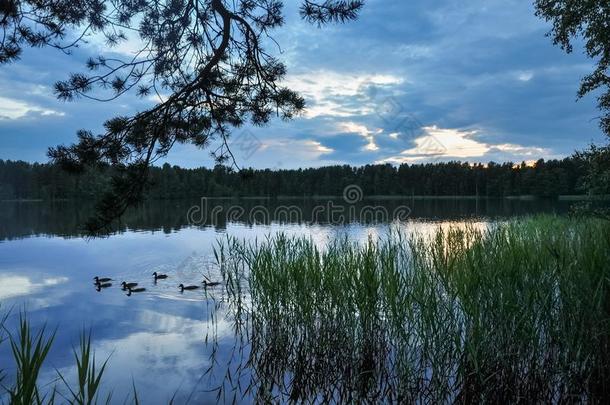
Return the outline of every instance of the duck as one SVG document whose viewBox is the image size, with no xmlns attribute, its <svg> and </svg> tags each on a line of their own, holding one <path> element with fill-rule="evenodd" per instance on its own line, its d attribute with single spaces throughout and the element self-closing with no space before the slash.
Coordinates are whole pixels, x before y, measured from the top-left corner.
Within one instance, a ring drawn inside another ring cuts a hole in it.
<svg viewBox="0 0 610 405">
<path fill-rule="evenodd" d="M 204 279 L 202 282 L 202 283 L 204 286 L 204 288 L 217 286 L 221 284 L 220 282 L 214 282 L 210 280 L 207 276 L 203 275 Z"/>
<path fill-rule="evenodd" d="M 159 279 L 167 279 L 168 277 L 167 275 L 163 274 L 159 274 L 156 272 L 154 272 L 153 275 L 155 279 L 155 281 Z"/>
<path fill-rule="evenodd" d="M 95 284 L 102 284 L 108 282 L 113 280 L 110 278 L 101 278 L 97 276 L 94 277 Z"/>
<path fill-rule="evenodd" d="M 127 290 L 128 290 L 127 296 L 131 296 L 133 292 L 134 293 L 140 293 L 146 291 L 146 288 L 129 288 L 128 286 Z"/>
<path fill-rule="evenodd" d="M 99 292 L 103 289 L 111 287 L 113 285 L 110 283 L 97 283 L 95 289 Z"/>
<path fill-rule="evenodd" d="M 138 285 L 138 283 L 132 282 L 129 283 L 124 281 L 121 283 L 123 291 L 124 290 L 128 290 L 126 289 L 132 288 L 132 289 Z"/>
<path fill-rule="evenodd" d="M 195 290 L 200 288 L 199 286 L 195 285 L 191 285 L 185 286 L 182 284 L 181 283 L 178 287 L 180 290 L 180 292 L 184 292 L 186 290 Z"/>
<path fill-rule="evenodd" d="M 217 286 L 221 284 L 220 282 L 212 282 L 204 280 L 202 282 L 204 286 L 204 288 Z"/>
</svg>

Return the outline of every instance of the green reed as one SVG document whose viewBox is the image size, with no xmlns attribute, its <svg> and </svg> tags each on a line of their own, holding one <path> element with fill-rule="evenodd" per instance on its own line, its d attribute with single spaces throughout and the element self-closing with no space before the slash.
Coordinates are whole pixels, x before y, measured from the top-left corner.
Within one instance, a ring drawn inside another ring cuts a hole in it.
<svg viewBox="0 0 610 405">
<path fill-rule="evenodd" d="M 254 244 L 240 243 L 233 239 L 225 243 L 223 269 L 232 279 L 247 278 L 251 296 L 247 311 L 250 320 L 249 339 L 251 349 L 248 361 L 252 374 L 251 389 L 259 400 L 331 400 L 343 402 L 362 400 L 458 402 L 520 400 L 565 402 L 594 401 L 609 394 L 610 360 L 610 224 L 595 220 L 542 217 L 514 221 L 480 230 L 470 226 L 438 230 L 433 236 L 408 236 L 395 232 L 388 237 L 359 244 L 340 238 L 321 250 L 309 239 L 279 235 Z"/>
<path fill-rule="evenodd" d="M 100 384 L 109 359 L 105 360 L 100 367 L 97 366 L 95 355 L 91 347 L 91 331 L 88 334 L 82 333 L 80 338 L 79 347 L 73 349 L 73 352 L 76 364 L 77 376 L 77 384 L 76 389 L 73 389 L 67 380 L 59 373 L 59 377 L 63 382 L 70 394 L 67 399 L 70 403 L 80 405 L 90 405 L 98 402 Z M 111 392 L 109 393 L 104 402 L 110 404 L 112 397 Z M 136 401 L 138 396 L 135 396 Z"/>
<path fill-rule="evenodd" d="M 10 344 L 17 371 L 15 381 L 14 387 L 8 389 L 11 404 L 21 405 L 40 404 L 45 403 L 46 395 L 41 395 L 38 388 L 37 381 L 44 362 L 52 345 L 55 335 L 54 331 L 50 336 L 46 336 L 44 327 L 34 334 L 30 325 L 25 316 L 21 313 L 19 321 L 19 325 L 17 336 L 9 335 Z M 50 402 L 54 399 L 56 393 L 52 392 Z"/>
<path fill-rule="evenodd" d="M 5 322 L 8 317 L 8 312 L 0 321 L 0 329 L 8 335 L 15 367 L 15 375 L 11 386 L 0 385 L 8 397 L 9 403 L 13 405 L 19 405 L 67 403 L 83 405 L 89 405 L 98 403 L 100 385 L 108 359 L 99 367 L 96 362 L 95 355 L 91 348 L 91 334 L 82 333 L 79 348 L 74 348 L 75 366 L 77 374 L 77 384 L 73 387 L 61 373 L 57 370 L 57 380 L 41 389 L 38 381 L 47 357 L 52 347 L 56 335 L 56 331 L 48 333 L 45 326 L 35 331 L 23 311 L 19 316 L 19 322 L 16 332 L 11 333 L 5 329 Z M 61 381 L 67 390 L 68 396 L 57 386 L 56 381 Z M 108 394 L 103 403 L 111 403 L 111 394 Z M 0 338 L 1 344 L 5 339 L 3 334 Z"/>
</svg>

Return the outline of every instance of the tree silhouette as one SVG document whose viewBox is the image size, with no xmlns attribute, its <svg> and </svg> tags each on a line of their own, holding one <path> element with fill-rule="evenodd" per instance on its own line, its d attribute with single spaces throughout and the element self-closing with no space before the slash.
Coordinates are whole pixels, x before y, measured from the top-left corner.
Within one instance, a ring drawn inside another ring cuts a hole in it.
<svg viewBox="0 0 610 405">
<path fill-rule="evenodd" d="M 554 43 L 570 54 L 573 50 L 573 41 L 580 39 L 584 40 L 586 54 L 597 62 L 594 72 L 583 78 L 578 94 L 579 99 L 594 91 L 599 91 L 598 106 L 602 113 L 600 120 L 600 128 L 610 139 L 610 2 L 606 0 L 589 0 L 585 1 L 565 0 L 535 0 L 536 14 L 548 21 L 552 22 L 553 26 L 549 34 L 553 39 Z M 589 170 L 585 183 L 589 193 L 593 195 L 600 194 L 607 195 L 610 191 L 610 146 L 599 147 L 592 145 L 588 150 L 581 153 L 580 158 L 586 160 Z M 605 216 L 610 216 L 606 211 Z"/>
<path fill-rule="evenodd" d="M 420 164 L 403 164 L 397 167 L 389 164 L 354 167 L 345 165 L 291 170 L 246 169 L 238 173 L 220 164 L 213 168 L 185 169 L 165 163 L 162 167 L 152 166 L 149 173 L 150 185 L 146 193 L 148 198 L 161 200 L 184 199 L 198 202 L 203 197 L 338 196 L 340 200 L 345 188 L 351 185 L 358 185 L 366 197 L 381 196 L 400 196 L 408 198 L 416 196 L 459 196 L 500 197 L 528 195 L 544 198 L 555 198 L 561 195 L 583 194 L 583 185 L 590 187 L 607 185 L 600 193 L 608 193 L 608 178 L 590 178 L 588 174 L 590 170 L 589 164 L 600 165 L 604 162 L 591 162 L 586 156 L 578 155 L 560 160 L 538 161 L 531 165 L 507 163 L 470 164 L 466 162 L 443 162 Z M 108 174 L 93 167 L 81 176 L 71 176 L 56 165 L 7 161 L 0 160 L 0 199 L 88 200 L 97 198 L 108 186 Z"/>
<path fill-rule="evenodd" d="M 555 45 L 558 45 L 568 53 L 573 52 L 573 40 L 584 39 L 586 54 L 596 61 L 596 70 L 583 78 L 578 95 L 580 99 L 587 94 L 599 89 L 604 92 L 598 97 L 599 107 L 604 114 L 600 120 L 600 126 L 606 135 L 610 137 L 610 3 L 606 0 L 589 0 L 585 1 L 563 0 L 535 0 L 536 16 L 551 22 L 553 26 L 548 35 L 552 37 Z"/>
<path fill-rule="evenodd" d="M 286 73 L 285 65 L 262 47 L 274 30 L 284 24 L 283 1 L 271 0 L 44 0 L 0 0 L 0 28 L 3 32 L 0 48 L 0 64 L 17 60 L 24 46 L 51 46 L 66 52 L 80 44 L 89 33 L 104 35 L 108 44 L 113 45 L 125 39 L 130 31 L 138 34 L 143 46 L 128 60 L 100 56 L 87 61 L 88 74 L 74 73 L 68 79 L 54 84 L 58 99 L 71 100 L 81 97 L 111 101 L 132 90 L 142 97 L 154 95 L 160 100 L 154 107 L 131 116 L 120 116 L 107 120 L 104 134 L 95 135 L 88 131 L 79 131 L 77 144 L 50 148 L 49 155 L 54 162 L 71 171 L 82 172 L 86 167 L 103 163 L 116 167 L 112 181 L 113 189 L 101 199 L 97 216 L 87 226 L 92 233 L 104 232 L 131 205 L 141 200 L 146 186 L 150 165 L 167 154 L 176 143 L 190 143 L 203 148 L 218 139 L 220 145 L 211 153 L 219 163 L 234 160 L 227 142 L 231 130 L 248 122 L 258 126 L 267 124 L 274 115 L 289 120 L 304 109 L 305 103 L 300 95 L 280 84 Z M 364 0 L 326 0 L 322 2 L 303 0 L 300 9 L 301 18 L 316 25 L 354 20 L 364 5 Z M 65 40 L 76 28 L 80 34 L 72 41 Z"/>
</svg>

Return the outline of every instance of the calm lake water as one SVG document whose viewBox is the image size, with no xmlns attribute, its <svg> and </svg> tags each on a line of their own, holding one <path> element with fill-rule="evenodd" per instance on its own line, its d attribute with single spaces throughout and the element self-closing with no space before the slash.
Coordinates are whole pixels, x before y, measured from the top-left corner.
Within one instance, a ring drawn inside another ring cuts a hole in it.
<svg viewBox="0 0 610 405">
<path fill-rule="evenodd" d="M 73 347 L 84 329 L 91 329 L 98 361 L 111 356 L 103 388 L 113 390 L 113 402 L 124 403 L 134 381 L 143 404 L 167 403 L 175 393 L 177 403 L 214 403 L 218 400 L 219 388 L 232 375 L 232 382 L 220 392 L 220 401 L 248 401 L 248 345 L 238 346 L 234 323 L 226 314 L 226 297 L 222 288 L 179 293 L 176 285 L 201 283 L 203 273 L 215 281 L 221 278 L 212 252 L 216 241 L 228 235 L 251 240 L 281 231 L 291 235 L 305 235 L 321 245 L 338 236 L 347 235 L 357 241 L 388 232 L 392 216 L 384 217 L 380 213 L 394 213 L 399 207 L 408 207 L 408 218 L 393 223 L 407 231 L 429 232 L 440 225 L 457 224 L 472 221 L 482 225 L 515 216 L 537 213 L 567 213 L 569 202 L 493 200 L 443 200 L 367 201 L 357 204 L 357 209 L 370 205 L 385 209 L 376 211 L 379 215 L 352 215 L 349 204 L 336 201 L 331 208 L 343 208 L 343 216 L 314 215 L 321 204 L 328 208 L 327 201 L 300 200 L 278 201 L 241 201 L 217 200 L 205 202 L 151 202 L 126 215 L 121 231 L 107 238 L 88 240 L 80 229 L 93 210 L 89 204 L 63 203 L 0 203 L 0 312 L 12 310 L 7 329 L 14 330 L 20 309 L 25 308 L 33 325 L 58 330 L 41 382 L 56 381 L 55 368 L 70 378 L 74 376 Z M 0 349 L 0 369 L 4 369 L 10 383 L 13 372 L 9 345 L 5 343 Z M 122 280 L 140 283 L 147 291 L 129 296 L 118 286 Z M 114 279 L 112 288 L 96 291 L 91 280 L 95 275 Z M 300 216 L 273 217 L 283 205 L 299 208 Z M 170 277 L 155 284 L 151 274 L 156 271 Z"/>
</svg>

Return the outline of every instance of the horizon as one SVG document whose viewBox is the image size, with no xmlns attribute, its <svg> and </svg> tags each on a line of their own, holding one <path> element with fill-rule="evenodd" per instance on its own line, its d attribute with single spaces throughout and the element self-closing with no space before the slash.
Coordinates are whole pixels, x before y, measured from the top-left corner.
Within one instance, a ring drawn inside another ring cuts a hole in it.
<svg viewBox="0 0 610 405">
<path fill-rule="evenodd" d="M 440 161 L 466 161 L 470 163 L 513 162 L 561 159 L 604 139 L 596 119 L 598 112 L 592 94 L 575 102 L 581 77 L 591 71 L 593 64 L 578 45 L 569 56 L 544 35 L 551 27 L 534 16 L 534 5 L 516 1 L 475 1 L 466 7 L 453 0 L 439 0 L 433 4 L 420 0 L 410 4 L 394 1 L 382 8 L 368 3 L 358 20 L 349 24 L 312 29 L 298 17 L 297 4 L 286 5 L 286 26 L 275 31 L 289 73 L 285 83 L 305 96 L 307 108 L 302 116 L 287 123 L 275 118 L 267 127 L 253 128 L 249 125 L 234 130 L 231 142 L 239 166 L 260 169 L 286 169 L 345 165 L 358 166 L 383 163 L 426 163 Z M 4 89 L 0 102 L 0 159 L 45 163 L 47 148 L 76 141 L 76 130 L 85 129 L 98 133 L 104 121 L 116 114 L 129 114 L 151 105 L 155 100 L 140 100 L 131 92 L 112 102 L 103 103 L 82 99 L 67 103 L 56 100 L 52 91 L 53 82 L 67 77 L 67 72 L 83 72 L 86 58 L 98 55 L 129 55 L 138 43 L 133 37 L 109 51 L 99 38 L 91 37 L 87 45 L 68 55 L 49 49 L 27 49 L 18 63 L 9 64 L 0 73 L 0 86 Z M 192 146 L 178 145 L 162 162 L 186 168 L 213 166 L 210 149 L 200 150 Z M 267 46 L 272 53 L 279 55 L 278 48 Z"/>
<path fill-rule="evenodd" d="M 274 171 L 289 170 L 311 170 L 328 168 L 333 167 L 341 167 L 348 166 L 352 168 L 362 168 L 366 166 L 380 166 L 389 165 L 397 169 L 404 165 L 413 166 L 433 164 L 431 165 L 444 164 L 467 165 L 471 167 L 478 166 L 486 168 L 491 164 L 495 164 L 501 166 L 510 164 L 514 168 L 519 168 L 523 165 L 532 168 L 539 162 L 563 161 L 575 158 L 575 154 L 560 157 L 547 159 L 541 158 L 536 160 L 520 161 L 500 161 L 474 162 L 463 160 L 432 160 L 424 162 L 415 162 L 411 163 L 407 162 L 396 163 L 388 162 L 377 162 L 361 164 L 338 163 L 319 166 L 311 166 L 291 168 L 274 167 L 268 168 L 258 168 L 249 166 L 245 167 L 238 167 L 222 165 L 228 169 L 237 172 L 245 170 L 263 171 L 268 170 Z M 151 164 L 151 167 L 158 168 L 162 168 L 166 165 L 185 170 L 198 170 L 200 169 L 213 170 L 217 163 L 211 162 L 210 166 L 204 166 L 206 165 L 188 167 L 165 161 Z M 55 163 L 48 161 L 44 162 L 21 160 L 23 159 L 5 159 L 0 156 L 0 162 L 4 162 L 23 163 L 31 165 L 37 164 L 44 165 L 48 164 L 52 165 Z"/>
</svg>

